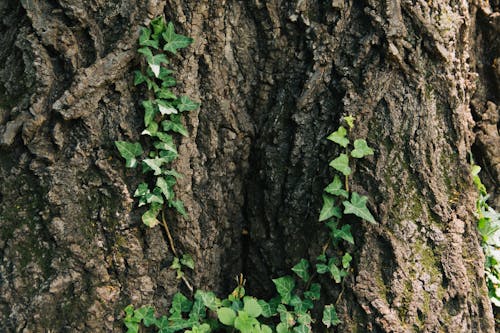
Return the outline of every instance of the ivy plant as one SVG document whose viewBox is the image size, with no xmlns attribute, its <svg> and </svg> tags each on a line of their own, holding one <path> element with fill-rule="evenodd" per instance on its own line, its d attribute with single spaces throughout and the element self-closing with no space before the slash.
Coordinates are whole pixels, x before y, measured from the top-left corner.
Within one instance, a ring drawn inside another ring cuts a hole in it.
<svg viewBox="0 0 500 333">
<path fill-rule="evenodd" d="M 153 20 L 149 27 L 142 28 L 140 32 L 138 52 L 142 55 L 145 65 L 143 69 L 135 71 L 134 82 L 136 86 L 145 85 L 147 90 L 147 98 L 140 103 L 144 111 L 143 117 L 144 129 L 141 134 L 150 138 L 151 147 L 144 149 L 140 142 L 116 141 L 115 144 L 120 154 L 125 160 L 127 168 L 136 168 L 139 164 L 143 173 L 152 176 L 153 181 L 140 183 L 133 195 L 138 199 L 139 207 L 143 206 L 147 208 L 142 217 L 142 222 L 151 229 L 162 221 L 170 240 L 170 245 L 175 256 L 174 262 L 171 267 L 176 270 L 179 279 L 183 278 L 182 267 L 194 269 L 194 263 L 189 255 L 178 256 L 171 236 L 163 216 L 163 209 L 168 208 L 173 209 L 187 219 L 187 214 L 183 202 L 177 199 L 174 190 L 174 186 L 182 175 L 172 168 L 172 164 L 178 156 L 177 146 L 174 139 L 176 135 L 188 136 L 188 132 L 183 123 L 182 113 L 198 109 L 199 104 L 184 95 L 178 95 L 171 89 L 177 84 L 173 75 L 174 71 L 168 68 L 169 57 L 175 55 L 179 50 L 188 46 L 192 43 L 193 39 L 176 33 L 171 22 L 167 24 L 161 16 Z"/>
<path fill-rule="evenodd" d="M 482 246 L 486 257 L 485 270 L 486 280 L 488 287 L 490 300 L 495 306 L 500 307 L 500 219 L 500 213 L 496 212 L 493 208 L 488 205 L 487 201 L 489 197 L 486 188 L 478 175 L 481 170 L 480 166 L 476 165 L 472 161 L 472 175 L 473 181 L 479 193 L 476 203 L 476 216 L 478 220 L 478 230 L 482 240 Z"/>
</svg>

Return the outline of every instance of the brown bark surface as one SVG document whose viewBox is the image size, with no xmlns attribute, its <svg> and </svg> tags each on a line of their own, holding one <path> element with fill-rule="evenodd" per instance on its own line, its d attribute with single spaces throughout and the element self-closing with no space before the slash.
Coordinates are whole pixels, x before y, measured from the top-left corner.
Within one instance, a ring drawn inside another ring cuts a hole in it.
<svg viewBox="0 0 500 333">
<path fill-rule="evenodd" d="M 242 271 L 248 279 L 247 291 L 260 297 L 273 294 L 271 278 L 285 273 L 301 258 L 314 259 L 326 236 L 317 221 L 322 190 L 329 178 L 328 162 L 337 151 L 324 138 L 337 128 L 342 115 L 356 116 L 355 137 L 365 137 L 376 155 L 355 165 L 353 189 L 369 197 L 370 207 L 379 225 L 368 225 L 355 219 L 354 270 L 342 286 L 333 284 L 324 293 L 326 303 L 339 300 L 340 332 L 494 332 L 492 309 L 487 297 L 482 254 L 473 213 L 476 193 L 470 178 L 469 151 L 486 170 L 488 187 L 495 193 L 500 175 L 498 120 L 500 75 L 499 6 L 495 1 L 328 1 L 306 0 L 289 1 L 127 0 L 118 1 L 42 0 L 0 1 L 0 242 L 0 321 L 5 332 L 120 332 L 123 306 L 153 304 L 163 313 L 174 292 L 184 289 L 169 266 L 173 257 L 161 228 L 145 228 L 131 194 L 143 177 L 138 171 L 126 169 L 113 144 L 114 140 L 140 140 L 143 91 L 133 86 L 133 71 L 139 67 L 136 42 L 139 27 L 160 14 L 174 22 L 179 31 L 194 38 L 194 44 L 173 61 L 179 89 L 203 105 L 186 120 L 189 138 L 179 138 L 180 156 L 174 167 L 186 176 L 178 183 L 177 193 L 189 212 L 189 219 L 167 216 L 178 250 L 194 255 L 197 268 L 187 276 L 197 288 L 226 292 L 233 286 L 233 276 Z"/>
</svg>

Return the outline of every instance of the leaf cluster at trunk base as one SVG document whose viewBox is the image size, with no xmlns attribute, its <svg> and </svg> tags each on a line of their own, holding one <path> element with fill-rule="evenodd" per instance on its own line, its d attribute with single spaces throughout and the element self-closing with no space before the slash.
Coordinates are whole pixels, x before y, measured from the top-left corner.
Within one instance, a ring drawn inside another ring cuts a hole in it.
<svg viewBox="0 0 500 333">
<path fill-rule="evenodd" d="M 355 244 L 350 226 L 344 215 L 352 215 L 372 223 L 377 223 L 367 207 L 368 198 L 357 193 L 349 191 L 349 177 L 352 173 L 351 162 L 374 153 L 364 139 L 357 139 L 352 143 L 347 134 L 354 126 L 354 118 L 347 115 L 344 119 L 346 127 L 341 126 L 327 138 L 338 144 L 343 151 L 328 164 L 335 170 L 332 182 L 324 188 L 323 203 L 318 219 L 328 233 L 328 240 L 313 263 L 303 258 L 291 270 L 294 274 L 272 279 L 276 289 L 276 296 L 267 301 L 247 295 L 243 276 L 238 276 L 236 289 L 224 299 L 218 298 L 213 292 L 197 290 L 192 300 L 180 293 L 174 296 L 168 315 L 156 316 L 153 306 L 145 306 L 135 309 L 133 305 L 126 306 L 124 322 L 128 333 L 137 333 L 143 325 L 162 333 L 179 332 L 231 332 L 238 331 L 244 333 L 311 333 L 313 325 L 323 325 L 327 328 L 340 324 L 334 304 L 327 305 L 318 310 L 322 287 L 318 275 L 327 275 L 330 283 L 342 284 L 351 269 L 352 254 L 344 249 Z M 146 183 L 140 183 L 133 196 L 139 197 L 139 206 L 147 206 L 148 210 L 142 216 L 143 223 L 152 228 L 160 223 L 157 216 L 165 206 L 173 208 L 185 217 L 186 212 L 182 203 L 174 198 L 173 186 L 181 175 L 168 167 L 177 157 L 177 149 L 172 134 L 188 135 L 179 113 L 196 109 L 198 105 L 185 96 L 177 97 L 170 89 L 175 83 L 171 70 L 167 69 L 168 59 L 163 51 L 174 53 L 193 42 L 190 38 L 175 33 L 172 23 L 165 24 L 162 18 L 153 19 L 150 27 L 141 29 L 139 51 L 146 59 L 147 67 L 145 71 L 136 71 L 135 84 L 146 84 L 151 97 L 142 102 L 145 111 L 144 118 L 145 129 L 142 134 L 151 137 L 153 148 L 141 162 L 143 173 L 152 173 L 155 178 L 153 189 Z M 140 143 L 117 141 L 116 146 L 126 161 L 126 166 L 132 168 L 138 166 L 138 159 L 145 154 Z M 194 268 L 194 260 L 188 255 L 178 256 L 166 223 L 162 218 L 175 259 L 171 267 L 177 271 L 178 278 L 185 280 L 182 267 Z M 322 313 L 321 318 L 314 318 L 312 313 Z"/>
</svg>

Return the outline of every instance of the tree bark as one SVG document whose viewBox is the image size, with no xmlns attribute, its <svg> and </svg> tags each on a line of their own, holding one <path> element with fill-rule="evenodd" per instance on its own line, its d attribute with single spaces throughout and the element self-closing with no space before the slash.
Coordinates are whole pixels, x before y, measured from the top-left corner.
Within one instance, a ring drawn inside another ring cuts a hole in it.
<svg viewBox="0 0 500 333">
<path fill-rule="evenodd" d="M 494 332 L 494 322 L 484 278 L 484 262 L 474 216 L 476 192 L 470 178 L 469 151 L 487 171 L 487 183 L 494 194 L 500 177 L 498 118 L 500 76 L 499 5 L 497 1 L 394 0 L 388 1 L 288 1 L 128 0 L 116 1 L 38 0 L 2 0 L 0 6 L 0 132 L 0 319 L 7 332 L 120 332 L 123 306 L 151 304 L 164 313 L 174 293 L 184 288 L 169 267 L 173 257 L 162 229 L 143 226 L 131 194 L 144 177 L 139 172 L 126 170 L 113 144 L 114 140 L 139 140 L 142 127 L 141 90 L 133 86 L 133 71 L 140 66 L 137 51 L 138 28 L 160 14 L 196 41 L 173 61 L 179 89 L 203 105 L 186 120 L 190 137 L 178 138 L 180 156 L 174 167 L 185 176 L 177 185 L 177 194 L 187 207 L 189 219 L 167 216 L 178 251 L 194 255 L 197 269 L 187 275 L 196 288 L 227 292 L 234 286 L 233 276 L 243 271 L 248 280 L 247 291 L 260 297 L 273 294 L 272 278 L 287 272 L 301 258 L 315 259 L 325 235 L 317 220 L 322 189 L 330 177 L 328 162 L 337 152 L 324 138 L 338 127 L 342 115 L 356 117 L 355 137 L 365 137 L 376 155 L 355 165 L 352 188 L 367 196 L 378 225 L 368 225 L 355 219 L 354 269 L 342 286 L 332 284 L 325 292 L 326 303 L 336 301 L 341 321 L 335 332 Z"/>
</svg>

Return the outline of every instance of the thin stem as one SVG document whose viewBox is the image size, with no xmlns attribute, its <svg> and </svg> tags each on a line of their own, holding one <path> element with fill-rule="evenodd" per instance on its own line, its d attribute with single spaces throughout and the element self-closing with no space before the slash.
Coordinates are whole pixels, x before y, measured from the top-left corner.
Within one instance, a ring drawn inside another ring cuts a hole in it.
<svg viewBox="0 0 500 333">
<path fill-rule="evenodd" d="M 176 251 L 173 239 L 169 230 L 165 217 L 164 211 L 162 208 L 162 222 L 167 235 L 169 241 L 170 247 L 175 257 L 178 257 L 177 251 Z"/>
</svg>

